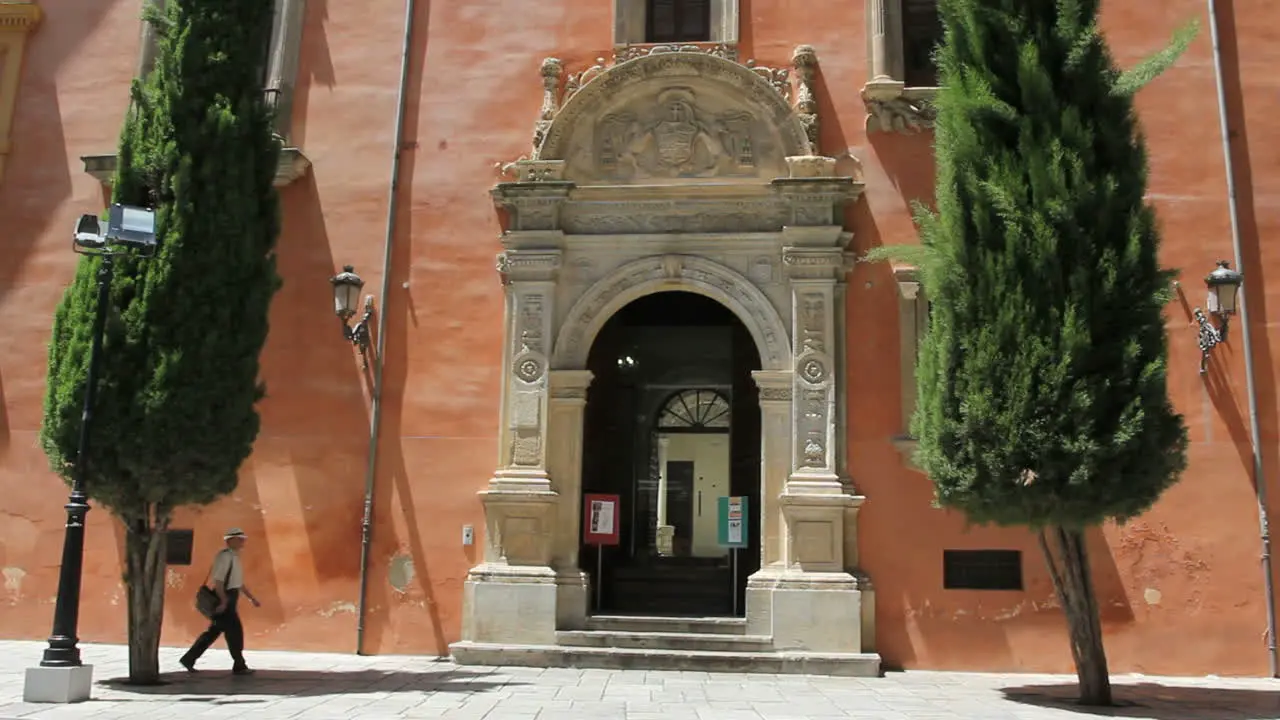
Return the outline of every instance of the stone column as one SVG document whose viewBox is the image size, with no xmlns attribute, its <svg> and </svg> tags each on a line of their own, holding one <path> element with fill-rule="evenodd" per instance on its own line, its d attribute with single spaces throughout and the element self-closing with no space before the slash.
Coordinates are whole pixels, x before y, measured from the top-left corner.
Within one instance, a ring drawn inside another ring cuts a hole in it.
<svg viewBox="0 0 1280 720">
<path fill-rule="evenodd" d="M 657 497 L 657 507 L 656 540 L 658 553 L 662 556 L 669 556 L 673 554 L 674 527 L 668 524 L 668 500 L 669 482 L 667 470 L 669 439 L 666 435 L 658 437 L 658 457 L 659 479 Z"/>
<path fill-rule="evenodd" d="M 559 503 L 554 533 L 552 565 L 557 575 L 557 629 L 580 629 L 585 627 L 589 604 L 589 580 L 579 565 L 580 538 L 582 514 L 582 489 L 583 431 L 587 390 L 592 379 L 592 372 L 583 370 L 551 370 L 549 374 L 550 388 L 547 469 Z"/>
<path fill-rule="evenodd" d="M 561 263 L 559 250 L 510 250 L 499 257 L 499 271 L 503 275 L 507 298 L 506 341 L 504 349 L 504 382 L 499 439 L 499 468 L 480 497 L 484 506 L 487 532 L 484 561 L 470 571 L 464 591 L 464 640 L 484 643 L 555 644 L 557 580 L 552 564 L 558 500 L 547 469 L 548 360 L 556 273 Z"/>
<path fill-rule="evenodd" d="M 891 5 L 896 5 L 898 0 L 867 0 L 868 26 L 870 36 L 868 45 L 870 52 L 869 62 L 872 82 L 894 80 L 890 64 L 890 48 L 891 36 L 889 32 L 891 20 L 890 15 Z"/>
</svg>

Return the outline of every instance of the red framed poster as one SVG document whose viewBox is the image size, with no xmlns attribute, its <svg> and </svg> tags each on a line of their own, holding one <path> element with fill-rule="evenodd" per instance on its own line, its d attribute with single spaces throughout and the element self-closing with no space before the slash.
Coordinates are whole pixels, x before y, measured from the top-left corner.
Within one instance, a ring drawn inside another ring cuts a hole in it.
<svg viewBox="0 0 1280 720">
<path fill-rule="evenodd" d="M 620 499 L 618 495 L 600 494 L 584 494 L 583 532 L 584 544 L 598 546 L 619 544 Z"/>
</svg>

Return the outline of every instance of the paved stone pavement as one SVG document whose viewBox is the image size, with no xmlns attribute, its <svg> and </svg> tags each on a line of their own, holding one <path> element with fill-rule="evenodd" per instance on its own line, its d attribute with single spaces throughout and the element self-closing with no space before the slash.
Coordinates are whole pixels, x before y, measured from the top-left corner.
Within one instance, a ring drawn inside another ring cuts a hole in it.
<svg viewBox="0 0 1280 720">
<path fill-rule="evenodd" d="M 1115 693 L 1125 706 L 1093 711 L 1073 705 L 1074 680 L 1065 676 L 974 674 L 911 671 L 874 679 L 677 672 L 465 667 L 429 658 L 250 652 L 248 658 L 259 670 L 251 677 L 231 677 L 226 653 L 218 645 L 201 661 L 204 671 L 191 677 L 177 667 L 178 649 L 162 650 L 162 667 L 176 669 L 161 687 L 133 688 L 112 681 L 126 675 L 127 653 L 121 646 L 84 645 L 84 659 L 95 666 L 94 700 L 71 706 L 22 704 L 23 670 L 39 661 L 43 643 L 0 642 L 0 718 L 79 719 L 145 718 L 149 720 L 237 718 L 247 720 L 302 718 L 309 720 L 361 720 L 377 718 L 443 718 L 497 720 L 1033 720 L 1098 716 L 1176 720 L 1280 720 L 1280 681 L 1261 679 L 1178 679 L 1118 675 Z"/>
</svg>

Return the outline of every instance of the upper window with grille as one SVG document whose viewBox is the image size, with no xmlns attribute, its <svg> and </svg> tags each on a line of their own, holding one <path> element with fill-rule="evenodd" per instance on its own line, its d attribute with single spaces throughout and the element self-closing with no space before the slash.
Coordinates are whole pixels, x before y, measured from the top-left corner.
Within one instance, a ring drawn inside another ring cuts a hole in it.
<svg viewBox="0 0 1280 720">
<path fill-rule="evenodd" d="M 646 42 L 657 43 L 706 42 L 711 40 L 711 0 L 647 0 L 646 15 Z"/>
</svg>

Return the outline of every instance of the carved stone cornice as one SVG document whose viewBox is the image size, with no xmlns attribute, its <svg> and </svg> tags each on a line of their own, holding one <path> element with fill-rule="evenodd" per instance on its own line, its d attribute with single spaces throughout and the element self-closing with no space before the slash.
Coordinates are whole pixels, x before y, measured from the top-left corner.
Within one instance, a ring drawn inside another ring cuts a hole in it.
<svg viewBox="0 0 1280 720">
<path fill-rule="evenodd" d="M 894 278 L 898 286 L 903 299 L 911 301 L 917 299 L 921 286 L 918 269 L 912 266 L 904 265 L 895 265 L 893 269 Z"/>
<path fill-rule="evenodd" d="M 842 224 L 841 209 L 845 203 L 856 201 L 864 191 L 864 184 L 851 177 L 793 177 L 776 179 L 770 184 L 789 210 L 786 226 L 830 226 Z"/>
<path fill-rule="evenodd" d="M 789 405 L 793 397 L 794 373 L 787 371 L 762 371 L 752 371 L 751 375 L 759 390 L 759 398 L 761 403 L 779 403 Z"/>
<path fill-rule="evenodd" d="M 509 226 L 507 232 L 560 230 L 562 209 L 575 183 L 563 181 L 540 180 L 536 181 L 499 183 L 491 192 L 495 204 L 509 212 Z"/>
<path fill-rule="evenodd" d="M 0 3 L 0 32 L 15 30 L 25 33 L 36 26 L 42 18 L 42 12 L 39 6 L 34 2 L 11 2 L 5 1 Z"/>
<path fill-rule="evenodd" d="M 284 147 L 280 152 L 276 173 L 273 184 L 277 187 L 286 187 L 306 175 L 312 163 L 298 147 Z M 85 172 L 93 177 L 105 186 L 110 187 L 117 167 L 118 159 L 116 154 L 81 156 Z"/>
<path fill-rule="evenodd" d="M 504 282 L 545 282 L 554 281 L 561 266 L 562 252 L 556 249 L 518 250 L 506 250 L 497 255 L 496 270 L 503 276 Z"/>
<path fill-rule="evenodd" d="M 588 370 L 551 370 L 549 374 L 549 384 L 551 399 L 556 400 L 572 400 L 585 401 L 588 389 L 594 377 L 593 373 Z"/>
<path fill-rule="evenodd" d="M 14 2 L 0 1 L 0 178 L 3 178 L 7 158 L 11 145 L 12 120 L 15 110 L 26 37 L 38 24 L 42 16 L 41 8 L 33 2 Z"/>
<path fill-rule="evenodd" d="M 868 110 L 866 130 L 870 132 L 892 132 L 907 134 L 933 129 L 936 117 L 936 109 L 933 103 L 939 88 L 906 87 L 903 82 L 887 79 L 877 79 L 865 84 L 861 93 Z"/>
<path fill-rule="evenodd" d="M 809 247 L 783 247 L 783 262 L 787 275 L 792 279 L 827 280 L 838 281 L 848 273 L 847 253 L 838 247 L 823 248 Z"/>
</svg>

